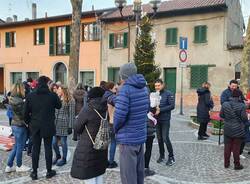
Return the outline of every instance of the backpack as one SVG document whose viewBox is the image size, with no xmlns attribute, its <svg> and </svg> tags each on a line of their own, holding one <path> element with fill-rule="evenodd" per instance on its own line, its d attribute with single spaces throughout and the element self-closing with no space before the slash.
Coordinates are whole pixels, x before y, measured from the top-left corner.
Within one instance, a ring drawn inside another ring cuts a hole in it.
<svg viewBox="0 0 250 184">
<path fill-rule="evenodd" d="M 101 119 L 101 121 L 99 129 L 95 139 L 95 142 L 93 139 L 87 127 L 87 125 L 85 125 L 86 130 L 89 137 L 93 145 L 93 148 L 97 150 L 104 150 L 108 149 L 108 146 L 110 142 L 109 127 L 108 117 L 108 113 L 106 111 L 106 115 L 105 118 L 102 117 L 99 112 L 95 109 L 93 109 Z"/>
</svg>

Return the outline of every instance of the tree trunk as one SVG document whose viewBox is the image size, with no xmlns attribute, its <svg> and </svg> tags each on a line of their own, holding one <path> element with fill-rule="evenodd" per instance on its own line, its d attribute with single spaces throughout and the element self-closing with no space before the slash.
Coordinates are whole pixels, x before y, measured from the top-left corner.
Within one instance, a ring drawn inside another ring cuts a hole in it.
<svg viewBox="0 0 250 184">
<path fill-rule="evenodd" d="M 73 92 L 78 82 L 79 67 L 79 63 L 80 45 L 80 36 L 81 20 L 82 4 L 82 0 L 71 0 L 72 10 L 72 16 L 71 33 L 70 50 L 68 78 L 69 89 L 71 93 Z"/>
<path fill-rule="evenodd" d="M 250 18 L 249 16 L 248 26 L 247 30 L 246 37 L 244 45 L 243 54 L 243 59 L 241 63 L 241 88 L 244 94 L 246 94 L 249 88 L 250 88 L 249 84 L 250 86 Z"/>
</svg>

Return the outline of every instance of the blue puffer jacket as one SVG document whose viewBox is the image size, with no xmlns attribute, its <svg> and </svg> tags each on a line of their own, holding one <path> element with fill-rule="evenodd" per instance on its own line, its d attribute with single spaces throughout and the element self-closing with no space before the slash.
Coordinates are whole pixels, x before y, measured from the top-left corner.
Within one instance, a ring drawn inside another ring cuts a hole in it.
<svg viewBox="0 0 250 184">
<path fill-rule="evenodd" d="M 175 98 L 173 94 L 168 90 L 163 90 L 161 91 L 160 92 L 161 99 L 160 104 L 160 113 L 158 117 L 158 122 L 161 123 L 170 123 L 171 116 L 171 112 L 175 107 Z"/>
<path fill-rule="evenodd" d="M 115 105 L 114 122 L 114 130 L 116 134 L 116 139 L 118 144 L 135 145 L 144 144 L 146 140 L 147 132 L 147 114 L 149 110 L 149 95 L 148 91 L 146 87 L 146 82 L 144 78 L 141 74 L 137 74 L 128 78 L 120 90 L 116 99 Z"/>
<path fill-rule="evenodd" d="M 225 102 L 229 102 L 232 97 L 232 89 L 231 91 L 229 87 L 223 91 L 220 98 L 221 105 Z M 243 94 L 242 95 L 240 101 L 240 102 L 244 103 L 244 100 L 246 100 Z"/>
</svg>

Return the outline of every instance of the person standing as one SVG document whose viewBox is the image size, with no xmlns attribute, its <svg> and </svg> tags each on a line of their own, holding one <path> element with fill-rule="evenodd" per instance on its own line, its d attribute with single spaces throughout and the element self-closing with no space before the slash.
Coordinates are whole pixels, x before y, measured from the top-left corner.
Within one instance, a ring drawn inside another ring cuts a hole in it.
<svg viewBox="0 0 250 184">
<path fill-rule="evenodd" d="M 52 170 L 52 139 L 56 132 L 54 123 L 55 117 L 55 109 L 61 109 L 61 102 L 58 96 L 54 93 L 49 91 L 48 85 L 47 84 L 49 79 L 45 76 L 41 76 L 38 80 L 38 86 L 36 90 L 32 93 L 27 96 L 25 103 L 25 121 L 28 122 L 31 130 L 33 144 L 32 157 L 32 166 L 33 170 L 30 175 L 33 180 L 37 180 L 37 172 L 39 161 L 40 150 L 41 144 L 42 139 L 43 139 L 45 151 L 46 167 L 47 171 L 46 178 L 50 178 L 56 175 L 56 171 Z"/>
<path fill-rule="evenodd" d="M 158 142 L 160 155 L 159 160 L 158 158 L 157 163 L 161 163 L 164 161 L 165 157 L 165 152 L 164 143 L 165 143 L 169 154 L 167 163 L 166 164 L 167 166 L 171 166 L 175 164 L 175 160 L 174 156 L 173 149 L 169 136 L 170 124 L 171 116 L 171 112 L 175 107 L 175 98 L 173 94 L 168 90 L 164 89 L 165 87 L 163 82 L 160 78 L 155 81 L 155 90 L 160 93 L 161 98 L 160 103 L 158 110 L 156 114 L 158 123 L 157 124 L 156 129 Z"/>
<path fill-rule="evenodd" d="M 6 174 L 14 171 L 19 172 L 26 172 L 30 170 L 30 168 L 22 164 L 22 152 L 24 148 L 26 139 L 27 137 L 27 126 L 24 120 L 24 110 L 23 112 L 24 107 L 24 103 L 25 91 L 24 87 L 22 83 L 16 83 L 14 86 L 13 90 L 11 91 L 11 95 L 9 98 L 9 104 L 11 107 L 13 115 L 13 120 L 11 126 L 13 134 L 15 139 L 15 143 L 14 147 L 9 155 L 7 163 L 7 166 L 5 170 Z M 13 167 L 13 163 L 16 156 L 16 163 L 17 167 Z"/>
<path fill-rule="evenodd" d="M 146 126 L 147 124 L 147 114 L 149 110 L 149 95 L 148 90 L 146 86 L 146 81 L 142 74 L 137 74 L 137 68 L 134 63 L 128 63 L 120 67 L 119 74 L 123 84 L 119 91 L 115 102 L 114 125 L 114 129 L 116 136 L 116 140 L 120 147 L 120 172 L 122 184 L 144 184 L 144 143 L 146 142 L 147 132 Z"/>
<path fill-rule="evenodd" d="M 91 136 L 94 141 L 99 130 L 101 119 L 97 112 L 103 117 L 105 117 L 107 112 L 107 107 L 105 103 L 102 103 L 102 98 L 105 91 L 100 87 L 94 87 L 89 91 L 88 96 L 88 105 L 81 110 L 78 117 L 76 122 L 74 125 L 74 129 L 76 133 L 80 135 L 80 139 L 75 150 L 70 174 L 74 178 L 76 178 L 84 181 L 85 184 L 103 184 L 103 176 L 106 171 L 108 165 L 107 154 L 108 153 L 107 149 L 103 150 L 97 150 L 93 148 L 93 144 L 90 137 Z M 87 128 L 90 134 L 88 136 Z"/>
<path fill-rule="evenodd" d="M 208 122 L 210 121 L 210 116 L 209 112 L 214 106 L 213 100 L 212 99 L 210 90 L 211 84 L 207 82 L 204 82 L 201 88 L 197 90 L 198 97 L 197 112 L 197 118 L 200 125 L 198 133 L 198 140 L 205 140 L 210 136 L 206 134 Z"/>
<path fill-rule="evenodd" d="M 245 136 L 245 124 L 248 120 L 248 119 L 246 111 L 246 106 L 241 102 L 241 98 L 242 94 L 240 90 L 236 89 L 232 91 L 232 99 L 231 97 L 229 101 L 223 103 L 221 108 L 220 115 L 224 120 L 224 144 L 225 142 L 224 151 L 224 166 L 225 168 L 229 168 L 230 164 L 230 160 L 231 152 L 233 152 L 234 162 L 234 169 L 236 170 L 240 170 L 244 168 L 240 163 L 240 148 L 243 140 Z"/>
<path fill-rule="evenodd" d="M 55 114 L 55 118 L 56 134 L 53 138 L 53 147 L 56 154 L 56 157 L 54 161 L 53 160 L 53 165 L 62 166 L 66 164 L 67 162 L 67 152 L 68 154 L 67 137 L 68 135 L 72 134 L 72 129 L 75 118 L 75 102 L 73 98 L 71 96 L 67 87 L 66 87 L 60 86 L 62 87 L 59 87 L 57 92 L 62 102 L 62 108 L 58 110 L 56 110 Z M 61 158 L 61 156 L 58 144 L 59 141 L 61 141 L 63 155 Z"/>
</svg>

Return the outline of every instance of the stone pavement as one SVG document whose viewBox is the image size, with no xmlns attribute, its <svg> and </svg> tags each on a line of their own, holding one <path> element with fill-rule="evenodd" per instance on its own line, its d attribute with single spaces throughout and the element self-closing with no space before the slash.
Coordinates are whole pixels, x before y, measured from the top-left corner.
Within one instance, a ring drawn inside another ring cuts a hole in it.
<svg viewBox="0 0 250 184">
<path fill-rule="evenodd" d="M 206 141 L 197 141 L 197 130 L 192 129 L 188 124 L 189 122 L 188 113 L 184 116 L 179 116 L 176 110 L 173 116 L 173 119 L 171 123 L 171 137 L 173 142 L 173 146 L 176 158 L 176 163 L 173 167 L 168 167 L 163 164 L 157 164 L 156 161 L 158 157 L 158 148 L 157 141 L 155 140 L 150 167 L 158 173 L 155 176 L 149 177 L 145 180 L 145 184 L 210 184 L 214 183 L 219 184 L 250 184 L 250 155 L 244 154 L 247 158 L 241 161 L 245 168 L 243 171 L 233 171 L 233 161 L 231 164 L 232 166 L 228 169 L 224 169 L 223 164 L 223 146 L 218 146 L 217 137 L 213 137 Z M 78 180 L 72 179 L 69 173 L 71 165 L 74 149 L 77 144 L 70 140 L 69 155 L 69 159 L 68 164 L 61 168 L 56 167 L 58 174 L 57 176 L 49 180 L 45 179 L 46 170 L 45 169 L 44 155 L 42 151 L 40 165 L 39 176 L 40 180 L 34 182 L 28 177 L 29 173 L 17 174 L 18 173 L 7 174 L 3 173 L 4 169 L 6 165 L 7 153 L 3 152 L 0 152 L 0 184 L 17 183 L 38 183 L 36 184 L 45 183 L 85 183 Z M 106 170 L 105 178 L 105 184 L 120 184 L 119 169 Z M 30 166 L 31 162 L 30 158 L 25 155 L 24 158 L 24 164 Z"/>
</svg>

